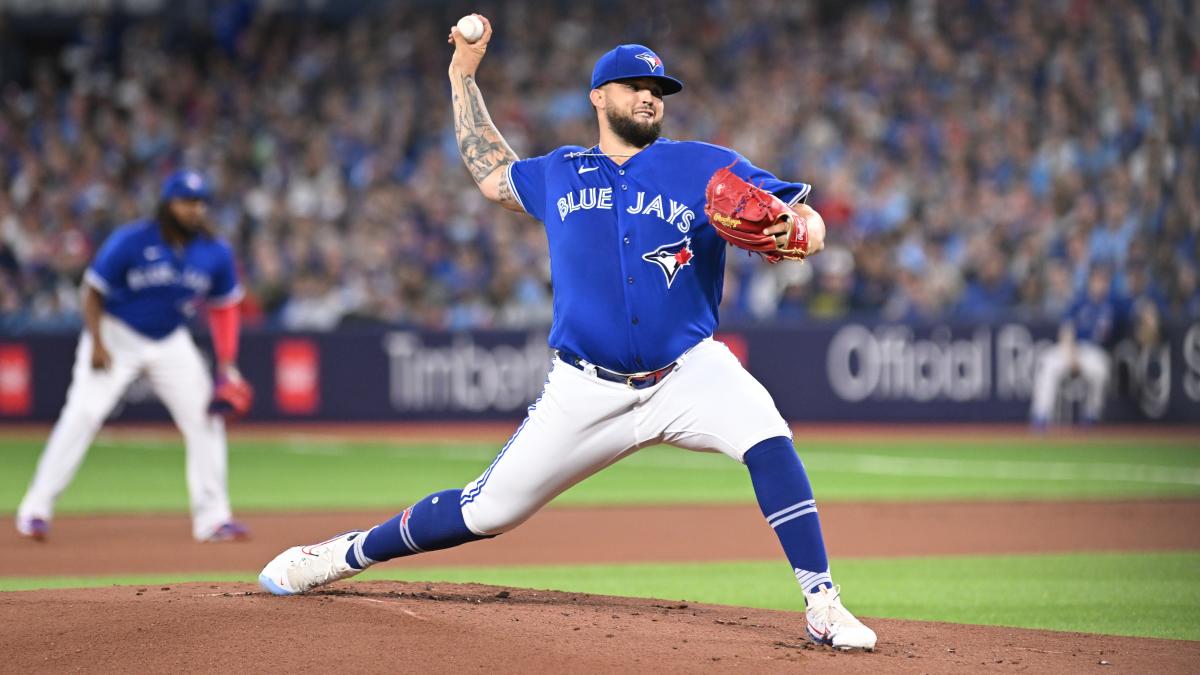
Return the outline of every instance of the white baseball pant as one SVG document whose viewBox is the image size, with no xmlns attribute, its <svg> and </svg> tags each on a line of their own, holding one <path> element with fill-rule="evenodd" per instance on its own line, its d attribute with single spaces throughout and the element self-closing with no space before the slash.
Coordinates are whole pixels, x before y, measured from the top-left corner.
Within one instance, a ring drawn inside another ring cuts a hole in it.
<svg viewBox="0 0 1200 675">
<path fill-rule="evenodd" d="M 1039 359 L 1031 405 L 1031 414 L 1034 420 L 1049 420 L 1059 389 L 1072 366 L 1069 347 L 1059 342 L 1046 350 Z M 1110 362 L 1107 354 L 1102 348 L 1089 342 L 1077 342 L 1074 347 L 1079 370 L 1086 384 L 1087 392 L 1084 404 L 1084 415 L 1092 420 L 1098 420 L 1102 412 L 1104 394 L 1109 376 Z"/>
<path fill-rule="evenodd" d="M 559 494 L 589 476 L 644 447 L 664 443 L 690 450 L 721 452 L 740 462 L 747 451 L 759 442 L 777 436 L 791 436 L 790 429 L 776 409 L 768 391 L 745 370 L 724 344 L 708 338 L 678 358 L 676 368 L 656 385 L 640 390 L 598 378 L 555 358 L 541 397 L 530 408 L 528 416 L 486 471 L 464 488 L 461 500 L 464 522 L 476 535 L 495 535 L 517 526 Z"/>
<path fill-rule="evenodd" d="M 205 362 L 186 329 L 181 327 L 161 340 L 148 339 L 114 317 L 104 315 L 99 328 L 113 362 L 107 370 L 98 371 L 91 368 L 92 336 L 85 330 L 79 341 L 66 403 L 39 460 L 33 480 L 18 509 L 17 519 L 52 518 L 56 499 L 72 481 L 97 432 L 133 380 L 144 371 L 156 395 L 162 400 L 184 437 L 186 452 L 186 477 L 189 493 L 193 535 L 199 541 L 207 538 L 232 517 L 227 487 L 227 450 L 223 419 L 207 412 L 214 386 Z"/>
</svg>

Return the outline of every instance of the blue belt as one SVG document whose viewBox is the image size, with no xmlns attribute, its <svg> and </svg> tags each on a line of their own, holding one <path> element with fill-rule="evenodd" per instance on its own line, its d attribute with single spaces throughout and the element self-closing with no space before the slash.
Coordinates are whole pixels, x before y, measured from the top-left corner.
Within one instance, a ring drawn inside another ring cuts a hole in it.
<svg viewBox="0 0 1200 675">
<path fill-rule="evenodd" d="M 673 371 L 677 364 L 673 362 L 657 370 L 644 373 L 632 374 L 625 374 L 611 371 L 587 362 L 577 355 L 561 350 L 556 350 L 556 355 L 564 362 L 586 373 L 591 372 L 600 379 L 624 384 L 634 389 L 644 389 L 655 385 Z"/>
</svg>

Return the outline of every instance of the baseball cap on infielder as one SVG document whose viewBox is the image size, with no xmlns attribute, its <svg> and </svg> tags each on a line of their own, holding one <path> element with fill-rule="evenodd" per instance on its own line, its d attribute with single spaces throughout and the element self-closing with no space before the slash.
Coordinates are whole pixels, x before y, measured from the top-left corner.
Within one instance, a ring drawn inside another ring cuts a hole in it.
<svg viewBox="0 0 1200 675">
<path fill-rule="evenodd" d="M 160 192 L 160 200 L 164 202 L 174 199 L 196 199 L 206 201 L 211 201 L 212 197 L 211 187 L 203 175 L 193 170 L 183 169 L 174 172 L 163 181 Z"/>
<path fill-rule="evenodd" d="M 650 77 L 660 81 L 663 95 L 675 94 L 682 90 L 684 84 L 676 78 L 666 75 L 662 60 L 651 50 L 644 46 L 636 44 L 627 44 L 616 47 L 599 58 L 594 67 L 591 84 L 593 90 L 607 83 L 617 80 L 645 77 Z"/>
</svg>

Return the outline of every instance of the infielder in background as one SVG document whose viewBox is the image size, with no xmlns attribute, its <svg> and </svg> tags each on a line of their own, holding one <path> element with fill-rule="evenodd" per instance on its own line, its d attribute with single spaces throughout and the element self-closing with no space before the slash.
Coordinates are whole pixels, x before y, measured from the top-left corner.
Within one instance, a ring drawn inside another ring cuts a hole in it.
<svg viewBox="0 0 1200 675">
<path fill-rule="evenodd" d="M 1098 422 L 1102 416 L 1104 397 L 1111 368 L 1110 360 L 1104 345 L 1111 335 L 1116 317 L 1116 307 L 1111 296 L 1111 274 L 1106 266 L 1098 265 L 1090 268 L 1086 288 L 1068 309 L 1061 324 L 1057 343 L 1042 354 L 1038 361 L 1031 404 L 1031 420 L 1035 429 L 1045 429 L 1050 422 L 1056 399 L 1069 374 L 1079 373 L 1086 384 L 1086 394 L 1083 406 L 1083 423 L 1088 424 Z"/>
<path fill-rule="evenodd" d="M 455 129 L 465 164 L 485 197 L 511 210 L 526 212 L 546 224 L 554 287 L 554 317 L 548 343 L 557 351 L 544 390 L 524 421 L 483 474 L 465 487 L 431 494 L 392 519 L 369 530 L 346 533 L 319 544 L 288 549 L 269 563 L 260 574 L 260 584 L 274 594 L 295 594 L 355 574 L 373 563 L 495 536 L 517 526 L 568 487 L 644 447 L 664 443 L 691 450 L 721 452 L 747 466 L 762 513 L 779 538 L 805 596 L 810 639 L 839 648 L 874 649 L 877 636 L 843 607 L 832 581 L 811 485 L 791 441 L 790 430 L 767 393 L 722 343 L 714 340 L 727 245 L 705 216 L 706 186 L 724 166 L 791 205 L 807 225 L 793 217 L 765 228 L 772 255 L 807 237 L 797 257 L 822 249 L 825 228 L 817 213 L 802 204 L 811 186 L 781 181 L 728 149 L 699 142 L 678 142 L 659 138 L 666 96 L 682 89 L 651 49 L 625 44 L 602 56 L 594 67 L 590 97 L 599 125 L 599 143 L 589 148 L 567 146 L 541 157 L 519 160 L 492 123 L 474 77 L 492 33 L 485 18 L 482 38 L 470 44 L 456 27 L 449 40 L 456 46 L 450 67 Z"/>
<path fill-rule="evenodd" d="M 98 430 L 133 380 L 144 373 L 184 436 L 193 538 L 203 542 L 247 539 L 248 529 L 233 519 L 227 489 L 227 449 L 222 412 L 245 412 L 251 404 L 251 392 L 235 365 L 239 330 L 238 302 L 243 295 L 230 247 L 211 233 L 206 218 L 210 187 L 199 173 L 184 170 L 170 175 L 161 186 L 157 216 L 121 226 L 105 241 L 85 274 L 83 309 L 85 328 L 79 342 L 67 401 L 41 456 L 33 480 L 16 514 L 19 533 L 40 540 L 47 537 L 56 499 L 71 482 Z M 208 306 L 219 382 L 216 392 L 206 364 L 184 325 L 205 302 Z"/>
</svg>

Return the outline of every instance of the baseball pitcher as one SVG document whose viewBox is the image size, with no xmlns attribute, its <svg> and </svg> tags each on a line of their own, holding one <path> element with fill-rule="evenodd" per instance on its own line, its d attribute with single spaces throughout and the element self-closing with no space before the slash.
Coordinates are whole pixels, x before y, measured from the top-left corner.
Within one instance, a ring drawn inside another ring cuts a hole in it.
<svg viewBox="0 0 1200 675">
<path fill-rule="evenodd" d="M 566 146 L 541 157 L 518 159 L 492 123 L 475 77 L 492 33 L 486 18 L 482 37 L 471 43 L 454 27 L 449 38 L 455 49 L 449 69 L 456 135 L 465 165 L 485 197 L 506 208 L 527 213 L 546 225 L 555 295 L 549 343 L 556 355 L 543 392 L 490 466 L 464 488 L 433 493 L 387 522 L 368 530 L 347 533 L 316 545 L 290 548 L 270 562 L 259 577 L 263 587 L 276 594 L 295 594 L 356 573 L 374 563 L 498 535 L 520 524 L 565 489 L 644 447 L 662 442 L 695 451 L 718 451 L 746 465 L 764 516 L 779 538 L 805 595 L 809 638 L 842 649 L 874 649 L 877 636 L 844 608 L 831 578 L 813 494 L 786 425 L 769 394 L 714 336 L 728 244 L 758 252 L 771 261 L 803 258 L 823 248 L 824 224 L 817 213 L 803 204 L 811 185 L 780 180 L 726 147 L 660 138 L 665 97 L 680 92 L 684 84 L 667 74 L 661 58 L 643 45 L 622 45 L 603 55 L 594 66 L 589 97 L 598 122 L 598 142 L 590 147 Z"/>
<path fill-rule="evenodd" d="M 248 529 L 233 519 L 227 489 L 227 449 L 222 414 L 244 413 L 251 405 L 252 392 L 235 365 L 240 324 L 237 304 L 243 295 L 229 246 L 209 232 L 205 212 L 212 193 L 203 175 L 185 169 L 172 174 L 162 183 L 157 216 L 120 227 L 105 241 L 85 274 L 83 309 L 85 328 L 78 344 L 67 401 L 40 458 L 35 475 L 17 513 L 17 530 L 23 535 L 43 541 L 48 534 L 56 500 L 71 482 L 100 426 L 133 380 L 143 373 L 183 434 L 193 536 L 198 542 L 247 539 Z M 207 304 L 217 362 L 217 387 L 184 325 L 202 304 Z"/>
</svg>

